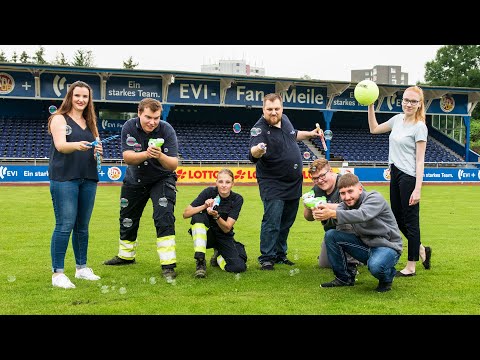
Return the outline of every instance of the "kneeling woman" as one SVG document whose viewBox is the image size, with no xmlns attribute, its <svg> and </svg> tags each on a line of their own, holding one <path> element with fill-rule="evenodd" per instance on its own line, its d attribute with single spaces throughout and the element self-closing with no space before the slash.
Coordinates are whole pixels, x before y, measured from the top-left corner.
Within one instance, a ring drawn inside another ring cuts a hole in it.
<svg viewBox="0 0 480 360">
<path fill-rule="evenodd" d="M 233 227 L 239 216 L 243 203 L 243 197 L 239 194 L 232 191 L 234 183 L 234 176 L 231 170 L 224 168 L 217 173 L 216 186 L 206 187 L 183 212 L 183 219 L 191 218 L 191 228 L 189 232 L 193 238 L 196 263 L 195 277 L 200 278 L 206 277 L 206 262 L 205 257 L 207 248 L 215 248 L 214 255 L 210 261 L 211 266 L 218 266 L 225 271 L 237 273 L 246 271 L 247 256 L 244 245 L 234 239 Z"/>
</svg>

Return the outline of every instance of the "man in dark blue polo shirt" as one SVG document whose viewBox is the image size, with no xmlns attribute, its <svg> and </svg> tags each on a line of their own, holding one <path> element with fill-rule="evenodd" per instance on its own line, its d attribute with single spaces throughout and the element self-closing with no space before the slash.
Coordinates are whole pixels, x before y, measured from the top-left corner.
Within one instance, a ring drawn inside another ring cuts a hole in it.
<svg viewBox="0 0 480 360">
<path fill-rule="evenodd" d="M 289 231 L 295 220 L 297 214 L 300 198 L 302 194 L 303 171 L 303 161 L 297 141 L 323 136 L 322 130 L 318 128 L 311 131 L 300 131 L 295 129 L 287 116 L 283 114 L 283 104 L 281 95 L 273 93 L 265 96 L 263 100 L 263 115 L 251 129 L 249 160 L 256 164 L 256 176 L 264 209 L 264 214 L 262 219 L 260 235 L 260 250 L 261 254 L 258 258 L 262 270 L 273 270 L 275 262 L 290 265 L 295 265 L 287 257 L 287 240 Z"/>
<path fill-rule="evenodd" d="M 158 100 L 150 98 L 141 99 L 138 108 L 138 117 L 130 119 L 123 125 L 121 133 L 121 143 L 124 161 L 128 166 L 121 189 L 120 210 L 120 234 L 118 255 L 111 259 L 104 262 L 105 265 L 123 265 L 135 263 L 137 240 L 137 234 L 142 213 L 149 199 L 153 202 L 153 217 L 156 230 L 156 243 L 163 275 L 167 281 L 175 279 L 176 255 L 174 206 L 176 202 L 176 186 L 177 176 L 175 171 L 178 165 L 178 144 L 176 134 L 172 126 L 165 121 L 160 120 L 162 105 Z M 151 141 L 159 138 L 159 142 Z"/>
</svg>

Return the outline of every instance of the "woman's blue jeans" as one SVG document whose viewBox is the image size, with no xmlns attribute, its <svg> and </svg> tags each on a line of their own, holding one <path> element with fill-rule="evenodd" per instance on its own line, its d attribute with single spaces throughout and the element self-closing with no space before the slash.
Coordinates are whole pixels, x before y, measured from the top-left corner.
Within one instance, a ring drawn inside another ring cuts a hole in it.
<svg viewBox="0 0 480 360">
<path fill-rule="evenodd" d="M 351 283 L 355 281 L 356 269 L 350 269 L 347 265 L 347 258 L 345 253 L 349 254 L 354 258 L 367 265 L 368 269 L 372 275 L 380 281 L 385 282 L 392 282 L 396 273 L 395 266 L 399 260 L 400 254 L 395 250 L 389 247 L 369 247 L 364 243 L 354 234 L 330 229 L 325 234 L 325 243 L 327 250 L 327 255 L 336 278 L 346 283 Z"/>
<path fill-rule="evenodd" d="M 55 226 L 51 240 L 52 272 L 64 272 L 64 262 L 70 236 L 72 233 L 72 244 L 77 268 L 85 267 L 87 262 L 87 254 L 89 235 L 89 224 L 94 205 L 97 187 L 97 182 L 92 180 L 82 179 L 77 179 L 63 182 L 55 181 L 50 181 L 50 190 L 55 217 Z"/>
</svg>

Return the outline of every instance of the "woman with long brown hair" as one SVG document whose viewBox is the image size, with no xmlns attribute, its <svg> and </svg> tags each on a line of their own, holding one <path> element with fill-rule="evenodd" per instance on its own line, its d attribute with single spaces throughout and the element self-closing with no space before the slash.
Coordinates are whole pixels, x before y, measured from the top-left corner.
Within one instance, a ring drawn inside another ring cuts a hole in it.
<svg viewBox="0 0 480 360">
<path fill-rule="evenodd" d="M 55 227 L 51 238 L 52 280 L 52 286 L 68 289 L 76 287 L 64 273 L 64 262 L 71 234 L 76 266 L 75 278 L 89 280 L 97 280 L 101 278 L 94 274 L 91 268 L 87 267 L 87 253 L 89 237 L 89 224 L 94 205 L 98 180 L 96 155 L 102 153 L 102 146 L 100 142 L 92 147 L 92 143 L 98 139 L 97 119 L 94 108 L 92 90 L 89 85 L 81 81 L 77 81 L 69 86 L 67 93 L 59 109 L 48 118 L 48 131 L 52 138 L 50 153 L 48 174 L 50 181 L 50 190 L 55 217 Z"/>
</svg>

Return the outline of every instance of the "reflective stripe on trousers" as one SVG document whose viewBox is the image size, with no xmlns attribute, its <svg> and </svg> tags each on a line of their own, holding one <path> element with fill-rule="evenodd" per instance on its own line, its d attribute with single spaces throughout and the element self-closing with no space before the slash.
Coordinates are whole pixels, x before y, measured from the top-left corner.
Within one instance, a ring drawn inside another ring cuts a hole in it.
<svg viewBox="0 0 480 360">
<path fill-rule="evenodd" d="M 176 263 L 176 250 L 175 235 L 170 235 L 166 236 L 157 238 L 157 252 L 159 256 L 161 266 L 162 265 L 170 265 Z"/>
<path fill-rule="evenodd" d="M 207 234 L 208 228 L 202 223 L 196 223 L 192 225 L 191 230 L 194 247 L 194 251 L 197 252 L 206 253 L 207 239 Z"/>
<path fill-rule="evenodd" d="M 121 240 L 120 238 L 119 243 L 119 247 L 118 256 L 121 258 L 128 260 L 132 260 L 135 258 L 136 254 L 136 248 L 138 244 L 137 240 L 132 241 L 126 240 Z"/>
</svg>

